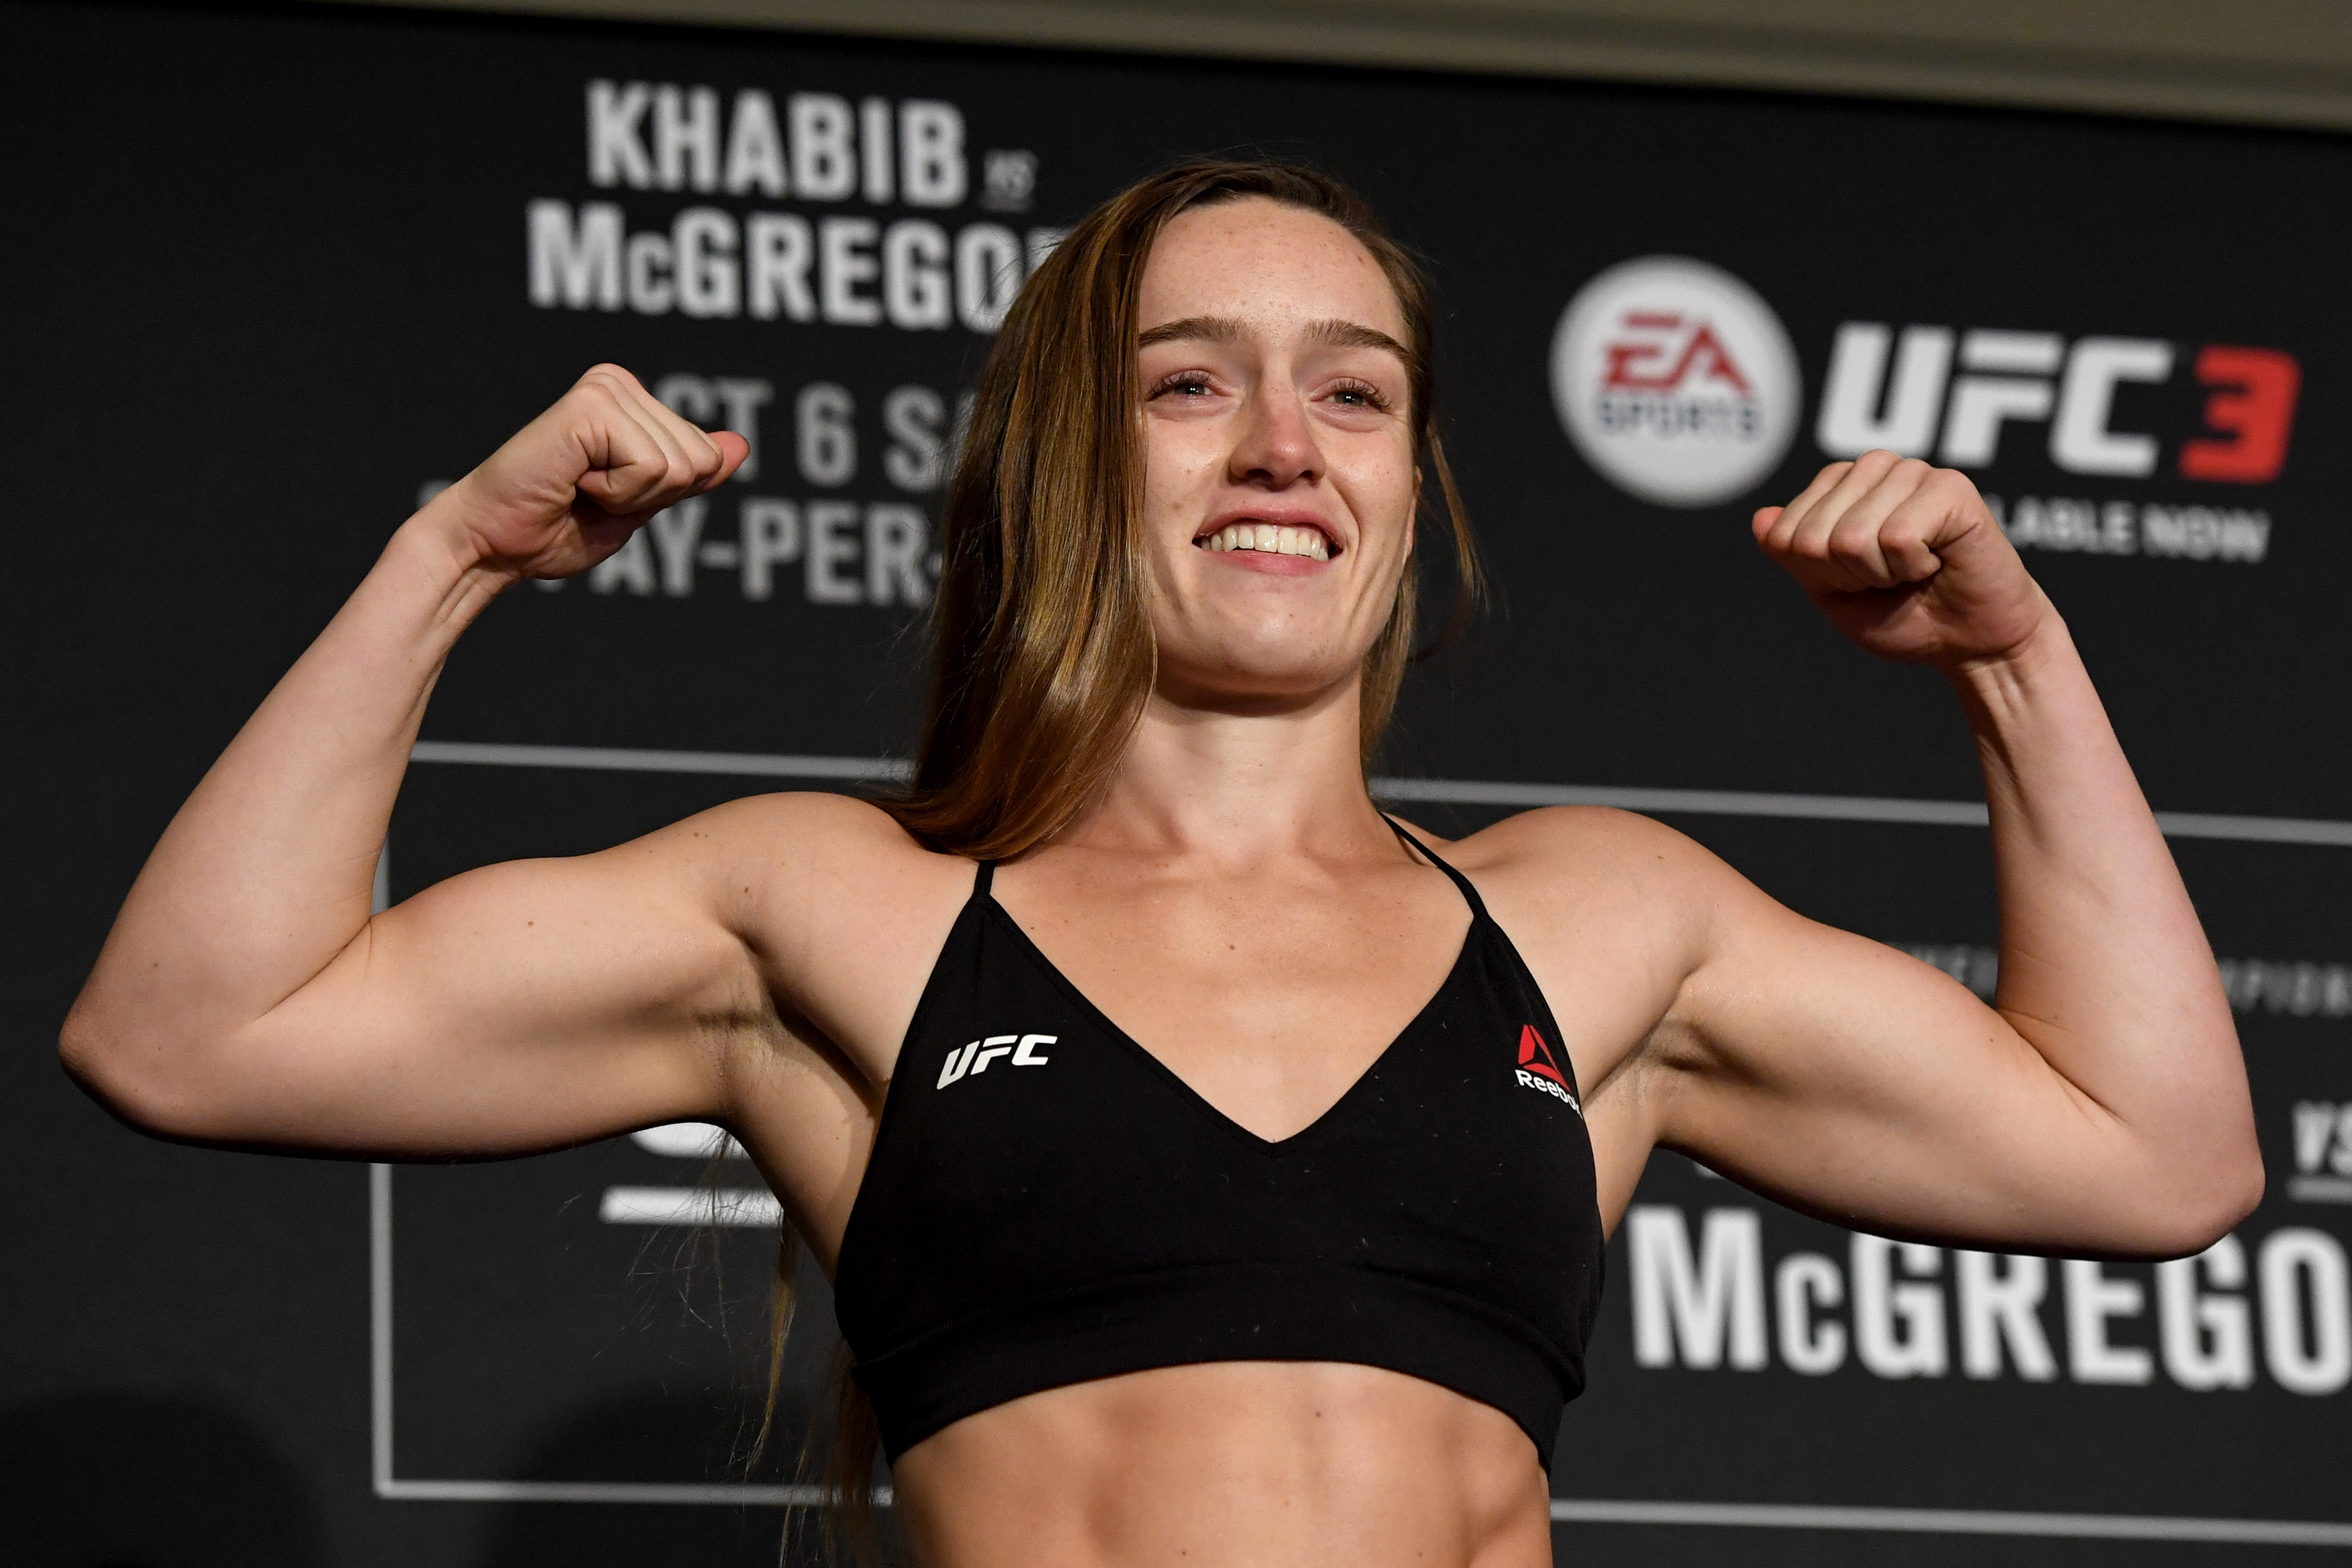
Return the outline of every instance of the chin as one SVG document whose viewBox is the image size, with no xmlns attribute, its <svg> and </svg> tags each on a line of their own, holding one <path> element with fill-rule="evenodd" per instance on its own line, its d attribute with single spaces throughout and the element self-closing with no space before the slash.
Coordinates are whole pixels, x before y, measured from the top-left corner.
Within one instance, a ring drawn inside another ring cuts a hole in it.
<svg viewBox="0 0 2352 1568">
<path fill-rule="evenodd" d="M 1210 704 L 1292 706 L 1309 703 L 1355 678 L 1359 660 L 1335 663 L 1321 650 L 1261 648 L 1220 650 L 1222 656 L 1183 660 L 1173 667 L 1163 653 L 1160 686 L 1170 693 Z"/>
</svg>

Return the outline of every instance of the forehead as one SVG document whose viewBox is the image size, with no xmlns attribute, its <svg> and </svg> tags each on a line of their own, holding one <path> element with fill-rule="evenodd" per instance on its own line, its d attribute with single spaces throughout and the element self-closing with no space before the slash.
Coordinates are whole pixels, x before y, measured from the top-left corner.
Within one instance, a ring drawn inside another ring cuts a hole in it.
<svg viewBox="0 0 2352 1568">
<path fill-rule="evenodd" d="M 1376 260 L 1354 237 L 1331 219 L 1259 196 L 1181 212 L 1162 227 L 1143 272 L 1139 300 L 1140 330 L 1193 316 L 1223 317 L 1275 330 L 1337 320 L 1373 327 L 1403 342 L 1410 338 L 1394 291 Z"/>
</svg>

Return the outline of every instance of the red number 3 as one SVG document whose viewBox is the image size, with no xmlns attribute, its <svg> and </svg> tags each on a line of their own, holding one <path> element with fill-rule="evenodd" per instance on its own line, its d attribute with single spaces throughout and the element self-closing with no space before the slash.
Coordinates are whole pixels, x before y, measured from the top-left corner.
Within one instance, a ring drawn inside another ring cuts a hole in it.
<svg viewBox="0 0 2352 1568">
<path fill-rule="evenodd" d="M 2261 484 L 2275 479 L 2284 465 L 2299 389 L 2300 369 L 2293 356 L 2275 350 L 2210 345 L 2200 350 L 2194 370 L 2199 382 L 2215 389 L 2206 402 L 2205 417 L 2208 427 L 2227 438 L 2200 438 L 2185 442 L 2180 453 L 2179 473 L 2190 479 Z"/>
</svg>

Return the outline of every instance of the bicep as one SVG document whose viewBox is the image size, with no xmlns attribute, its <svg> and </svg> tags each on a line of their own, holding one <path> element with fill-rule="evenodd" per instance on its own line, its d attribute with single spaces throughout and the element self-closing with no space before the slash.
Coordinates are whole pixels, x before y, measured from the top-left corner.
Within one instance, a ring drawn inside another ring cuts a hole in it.
<svg viewBox="0 0 2352 1568">
<path fill-rule="evenodd" d="M 1708 940 L 1645 1053 L 1666 1087 L 1655 1095 L 1657 1140 L 1793 1206 L 1839 1223 L 1883 1233 L 2021 1249 L 2133 1250 L 2146 1154 L 2121 1121 L 2054 1068 L 2001 1015 L 1945 974 L 1888 946 L 1796 916 L 1725 869 L 1708 897 Z"/>
<path fill-rule="evenodd" d="M 213 1141 L 419 1156 L 495 1156 L 558 1147 L 659 1121 L 709 1118 L 721 1110 L 729 1042 L 772 1017 L 753 963 L 714 898 L 717 844 L 689 823 L 593 856 L 493 865 L 448 879 L 380 914 L 315 977 L 212 1054 L 197 1117 Z"/>
</svg>

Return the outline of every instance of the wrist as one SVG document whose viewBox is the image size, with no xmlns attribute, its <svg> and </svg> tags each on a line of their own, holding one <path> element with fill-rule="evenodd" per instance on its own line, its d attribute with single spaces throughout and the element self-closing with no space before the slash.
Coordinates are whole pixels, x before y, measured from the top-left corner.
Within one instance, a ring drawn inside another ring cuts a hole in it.
<svg viewBox="0 0 2352 1568">
<path fill-rule="evenodd" d="M 1943 673 L 1959 697 L 1972 727 L 1981 732 L 2006 729 L 2044 701 L 2087 682 L 2087 673 L 2063 617 L 2046 602 L 2032 630 L 1998 652 L 1963 659 L 1945 668 Z"/>
<path fill-rule="evenodd" d="M 520 579 L 520 574 L 492 559 L 478 534 L 465 521 L 455 485 L 434 498 L 398 528 L 387 542 L 379 564 L 429 584 L 446 616 L 466 625 L 502 592 Z"/>
<path fill-rule="evenodd" d="M 2055 606 L 2035 584 L 2031 611 L 2015 618 L 2021 624 L 2012 635 L 1990 647 L 1969 653 L 1939 665 L 1946 679 L 1960 688 L 2004 686 L 2032 679 L 2049 669 L 2053 663 L 2063 663 L 2076 657 L 2069 630 Z"/>
<path fill-rule="evenodd" d="M 457 571 L 502 588 L 522 580 L 528 574 L 518 563 L 494 549 L 490 542 L 491 531 L 483 527 L 473 474 L 444 486 L 400 527 L 399 533 L 414 533 L 431 542 L 433 546 Z"/>
</svg>

